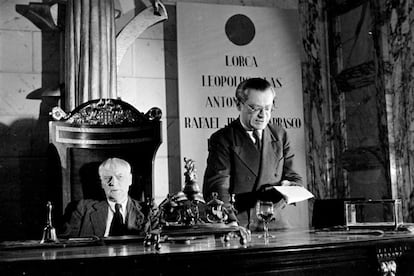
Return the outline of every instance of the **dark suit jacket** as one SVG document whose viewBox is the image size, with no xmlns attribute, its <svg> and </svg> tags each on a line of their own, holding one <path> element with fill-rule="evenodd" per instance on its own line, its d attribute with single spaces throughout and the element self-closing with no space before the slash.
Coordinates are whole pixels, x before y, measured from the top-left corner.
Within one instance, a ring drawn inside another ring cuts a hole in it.
<svg viewBox="0 0 414 276">
<path fill-rule="evenodd" d="M 108 205 L 107 201 L 99 201 L 87 199 L 85 200 L 80 200 L 75 209 L 71 214 L 69 221 L 65 223 L 63 232 L 60 236 L 77 237 L 81 237 L 94 236 L 103 237 L 105 233 L 108 211 Z M 125 219 L 128 234 L 143 234 L 146 226 L 146 219 L 142 211 L 142 207 L 140 203 L 134 199 L 128 198 L 126 214 L 127 214 L 126 221 Z"/>
<path fill-rule="evenodd" d="M 252 207 L 251 205 L 255 203 L 255 198 L 250 197 L 251 193 L 257 190 L 264 184 L 279 185 L 282 180 L 288 180 L 297 185 L 302 185 L 302 179 L 292 168 L 293 159 L 294 155 L 291 150 L 289 141 L 285 130 L 277 126 L 269 125 L 264 129 L 262 136 L 262 156 L 259 152 L 247 133 L 242 126 L 239 119 L 237 119 L 227 126 L 217 131 L 210 137 L 209 141 L 207 165 L 204 177 L 203 193 L 206 198 L 210 197 L 212 192 L 218 192 L 220 199 L 225 202 L 229 202 L 229 194 L 236 194 L 236 207 L 239 200 L 238 209 L 242 211 Z"/>
</svg>

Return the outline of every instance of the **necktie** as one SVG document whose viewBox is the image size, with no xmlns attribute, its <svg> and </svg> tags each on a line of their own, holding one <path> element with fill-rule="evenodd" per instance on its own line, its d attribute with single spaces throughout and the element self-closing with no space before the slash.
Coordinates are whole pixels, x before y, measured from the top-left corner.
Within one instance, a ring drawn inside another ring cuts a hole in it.
<svg viewBox="0 0 414 276">
<path fill-rule="evenodd" d="M 120 211 L 121 207 L 121 204 L 117 203 L 115 205 L 115 211 L 111 224 L 110 229 L 109 236 L 120 236 L 124 234 L 124 224 L 122 215 Z"/>
<path fill-rule="evenodd" d="M 260 153 L 261 149 L 261 139 L 259 133 L 259 131 L 258 130 L 254 130 L 253 132 L 253 136 L 255 139 L 255 145 L 256 147 L 259 151 Z"/>
</svg>

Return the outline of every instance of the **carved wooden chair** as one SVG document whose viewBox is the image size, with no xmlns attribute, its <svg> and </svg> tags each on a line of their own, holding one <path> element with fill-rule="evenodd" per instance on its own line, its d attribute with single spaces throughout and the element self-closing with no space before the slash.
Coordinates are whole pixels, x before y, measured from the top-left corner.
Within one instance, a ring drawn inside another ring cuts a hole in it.
<svg viewBox="0 0 414 276">
<path fill-rule="evenodd" d="M 145 115 L 127 103 L 116 99 L 100 99 L 87 102 L 74 109 L 71 113 L 67 114 L 57 107 L 53 109 L 52 116 L 55 120 L 49 122 L 50 160 L 49 172 L 50 172 L 48 193 L 55 201 L 56 212 L 62 214 L 68 204 L 84 198 L 103 199 L 104 195 L 98 175 L 98 168 L 101 162 L 110 157 L 122 158 L 131 164 L 133 176 L 133 182 L 130 189 L 130 196 L 136 199 L 153 198 L 153 164 L 156 153 L 162 141 L 161 134 L 161 111 L 157 108 L 152 108 Z"/>
</svg>

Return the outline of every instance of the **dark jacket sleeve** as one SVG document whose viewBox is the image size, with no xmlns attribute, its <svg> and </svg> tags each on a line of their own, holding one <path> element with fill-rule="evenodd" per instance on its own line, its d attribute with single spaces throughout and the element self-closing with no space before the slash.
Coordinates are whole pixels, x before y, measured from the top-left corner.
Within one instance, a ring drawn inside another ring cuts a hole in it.
<svg viewBox="0 0 414 276">
<path fill-rule="evenodd" d="M 60 237 L 68 238 L 71 237 L 79 237 L 80 233 L 81 225 L 85 215 L 87 209 L 87 205 L 92 202 L 89 200 L 79 200 L 81 201 L 72 202 L 67 206 L 64 217 L 63 222 L 58 232 Z"/>
<path fill-rule="evenodd" d="M 302 181 L 302 177 L 293 169 L 294 154 L 290 146 L 290 141 L 288 137 L 287 133 L 284 129 L 280 128 L 279 129 L 279 134 L 280 138 L 283 142 L 283 156 L 284 160 L 281 181 L 286 180 L 291 181 L 290 185 L 294 185 L 301 186 L 303 185 Z M 270 129 L 273 131 L 273 128 Z"/>
<path fill-rule="evenodd" d="M 213 134 L 208 141 L 208 153 L 207 165 L 204 176 L 203 190 L 203 194 L 206 201 L 211 200 L 213 191 L 217 193 L 219 198 L 224 202 L 224 207 L 227 211 L 228 217 L 227 222 L 237 221 L 236 211 L 231 204 L 231 196 L 229 191 L 231 178 L 231 169 L 232 165 L 230 149 L 231 147 L 231 141 L 227 140 L 228 135 L 223 135 L 224 129 Z"/>
<path fill-rule="evenodd" d="M 212 199 L 212 193 L 217 192 L 220 199 L 227 203 L 230 201 L 229 191 L 230 185 L 231 163 L 231 159 L 229 149 L 229 141 L 225 139 L 221 132 L 217 132 L 211 136 L 208 142 L 208 153 L 207 164 L 204 176 L 203 190 L 203 194 L 206 200 Z"/>
</svg>

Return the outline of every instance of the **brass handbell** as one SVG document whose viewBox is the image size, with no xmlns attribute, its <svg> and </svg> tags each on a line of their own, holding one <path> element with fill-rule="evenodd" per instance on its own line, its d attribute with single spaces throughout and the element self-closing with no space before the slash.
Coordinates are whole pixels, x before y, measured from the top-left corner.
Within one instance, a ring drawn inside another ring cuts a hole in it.
<svg viewBox="0 0 414 276">
<path fill-rule="evenodd" d="M 56 231 L 52 224 L 52 205 L 50 201 L 48 201 L 47 204 L 47 219 L 46 226 L 44 227 L 42 239 L 40 242 L 41 243 L 49 243 L 58 242 L 58 237 L 57 239 Z"/>
</svg>

